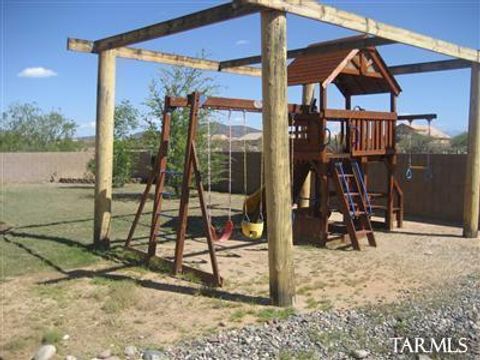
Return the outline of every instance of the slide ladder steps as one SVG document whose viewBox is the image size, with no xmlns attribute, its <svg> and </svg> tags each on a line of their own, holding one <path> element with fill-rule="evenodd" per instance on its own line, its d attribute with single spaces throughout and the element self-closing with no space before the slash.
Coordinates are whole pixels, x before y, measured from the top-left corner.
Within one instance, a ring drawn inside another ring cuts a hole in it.
<svg viewBox="0 0 480 360">
<path fill-rule="evenodd" d="M 342 160 L 344 161 L 334 160 L 332 169 L 333 175 L 333 180 L 340 202 L 340 209 L 343 215 L 345 225 L 351 241 L 352 247 L 356 250 L 360 250 L 359 241 L 361 237 L 366 236 L 370 246 L 377 246 L 369 217 L 372 211 L 372 207 L 368 198 L 368 193 L 363 178 L 363 174 L 358 164 L 355 160 Z"/>
</svg>

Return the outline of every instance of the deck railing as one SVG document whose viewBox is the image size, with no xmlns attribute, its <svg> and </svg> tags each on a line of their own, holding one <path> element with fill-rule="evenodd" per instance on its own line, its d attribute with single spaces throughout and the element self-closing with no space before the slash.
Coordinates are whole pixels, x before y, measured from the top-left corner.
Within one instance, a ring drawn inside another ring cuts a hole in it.
<svg viewBox="0 0 480 360">
<path fill-rule="evenodd" d="M 383 155 L 393 152 L 395 148 L 395 125 L 397 118 L 397 114 L 389 112 L 359 111 L 343 110 L 324 110 L 324 117 L 329 121 L 336 121 L 340 122 L 340 141 L 344 146 L 344 151 L 354 156 L 364 156 Z"/>
</svg>

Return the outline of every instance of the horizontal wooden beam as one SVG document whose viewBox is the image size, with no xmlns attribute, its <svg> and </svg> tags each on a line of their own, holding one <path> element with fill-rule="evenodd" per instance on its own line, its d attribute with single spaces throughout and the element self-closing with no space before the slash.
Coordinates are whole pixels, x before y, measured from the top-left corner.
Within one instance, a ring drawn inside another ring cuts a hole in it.
<svg viewBox="0 0 480 360">
<path fill-rule="evenodd" d="M 347 110 L 337 109 L 327 109 L 323 111 L 323 117 L 330 119 L 343 119 L 366 120 L 389 120 L 393 121 L 397 119 L 397 114 L 393 112 L 364 111 Z"/>
<path fill-rule="evenodd" d="M 377 46 L 393 44 L 396 42 L 394 41 L 376 37 L 369 37 L 365 38 L 358 38 L 335 41 L 330 41 L 303 48 L 294 49 L 287 51 L 287 57 L 289 59 L 304 55 L 325 54 L 333 51 L 359 49 L 366 48 L 372 46 Z M 261 55 L 239 58 L 220 62 L 221 69 L 239 66 L 262 63 Z"/>
<path fill-rule="evenodd" d="M 313 1 L 271 0 L 235 0 L 236 3 L 255 5 L 273 9 L 335 25 L 352 30 L 391 40 L 449 56 L 474 62 L 480 62 L 480 53 L 478 50 L 461 46 L 414 32 L 406 29 L 390 25 L 327 5 L 317 3 Z"/>
<path fill-rule="evenodd" d="M 127 47 L 122 47 L 115 50 L 116 56 L 124 58 L 142 61 L 174 65 L 182 66 L 210 71 L 219 71 L 242 75 L 261 77 L 261 69 L 259 68 L 245 66 L 227 69 L 220 69 L 220 63 L 217 61 L 184 56 L 156 51 L 135 48 Z M 67 45 L 67 49 L 73 51 L 90 53 L 94 53 L 94 44 L 92 41 L 70 38 L 68 38 Z"/>
<path fill-rule="evenodd" d="M 398 115 L 398 120 L 405 120 L 409 121 L 418 120 L 429 120 L 429 121 L 437 118 L 437 114 L 431 113 L 427 113 L 429 114 L 416 114 L 402 115 Z"/>
<path fill-rule="evenodd" d="M 262 113 L 263 109 L 263 105 L 262 101 L 245 99 L 218 97 L 207 97 L 201 107 L 203 108 L 213 110 L 224 110 L 241 111 Z M 174 108 L 179 107 L 185 107 L 190 106 L 187 98 L 183 97 L 170 97 L 166 107 L 170 107 Z M 303 105 L 291 103 L 293 104 L 288 104 L 288 113 L 301 113 Z"/>
<path fill-rule="evenodd" d="M 208 71 L 232 73 L 234 74 L 261 77 L 261 69 L 249 66 L 244 66 L 226 67 L 222 66 L 222 62 L 161 52 L 143 49 L 128 47 L 122 47 L 115 50 L 115 52 L 118 57 L 142 61 L 189 67 Z M 458 59 L 453 60 L 447 60 L 431 62 L 406 64 L 404 65 L 397 65 L 389 67 L 390 72 L 395 75 L 400 75 L 429 72 L 450 70 L 468 68 L 471 66 L 471 62 Z M 94 53 L 93 49 L 94 45 L 92 41 L 72 38 L 68 38 L 67 45 L 67 49 L 71 51 L 90 53 Z"/>
<path fill-rule="evenodd" d="M 247 4 L 227 3 L 187 15 L 130 31 L 98 40 L 94 42 L 94 52 L 97 52 L 129 45 L 189 30 L 203 26 L 220 22 L 247 15 L 257 12 L 258 8 Z"/>
<path fill-rule="evenodd" d="M 448 60 L 429 62 L 400 65 L 390 66 L 389 69 L 391 73 L 395 75 L 399 75 L 419 73 L 440 71 L 470 68 L 472 63 L 471 62 L 459 59 L 455 59 L 453 60 Z"/>
</svg>

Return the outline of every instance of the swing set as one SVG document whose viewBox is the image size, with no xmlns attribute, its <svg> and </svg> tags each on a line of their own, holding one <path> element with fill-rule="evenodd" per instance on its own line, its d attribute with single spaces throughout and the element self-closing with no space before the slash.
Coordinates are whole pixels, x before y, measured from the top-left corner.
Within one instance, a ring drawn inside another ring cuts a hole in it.
<svg viewBox="0 0 480 360">
<path fill-rule="evenodd" d="M 231 238 L 235 226 L 231 218 L 232 206 L 232 111 L 242 111 L 244 128 L 246 130 L 246 112 L 262 112 L 262 105 L 258 101 L 212 97 L 208 98 L 195 91 L 186 98 L 166 96 L 162 123 L 161 140 L 157 155 L 139 204 L 136 214 L 125 243 L 125 248 L 135 251 L 144 256 L 147 263 L 153 258 L 160 258 L 156 255 L 160 223 L 160 219 L 162 208 L 162 200 L 166 197 L 164 192 L 166 177 L 172 173 L 167 169 L 172 113 L 175 109 L 188 107 L 190 109 L 188 130 L 183 173 L 179 213 L 179 224 L 177 228 L 174 263 L 162 257 L 161 260 L 170 266 L 173 274 L 189 272 L 193 273 L 204 281 L 216 286 L 223 285 L 223 279 L 220 275 L 217 262 L 215 244 L 226 241 Z M 198 114 L 201 109 L 212 110 L 228 111 L 229 134 L 228 191 L 229 195 L 228 218 L 220 230 L 213 225 L 211 194 L 212 190 L 211 127 L 210 121 L 207 117 L 207 198 L 205 195 L 196 142 L 196 136 L 199 123 Z M 198 269 L 183 265 L 183 259 L 188 220 L 188 214 L 190 195 L 190 183 L 194 180 L 200 204 L 204 233 L 206 237 L 208 250 L 212 267 L 212 274 L 206 273 Z M 132 243 L 136 229 L 153 185 L 155 185 L 153 207 L 147 253 L 134 247 Z M 242 233 L 249 238 L 254 239 L 260 238 L 263 231 L 263 223 L 262 206 L 258 218 L 251 220 L 247 208 L 244 204 L 244 218 L 241 225 Z M 244 140 L 244 195 L 247 200 L 247 170 L 246 140 Z M 260 202 L 264 200 L 260 195 Z M 260 176 L 264 176 L 262 170 Z"/>
</svg>

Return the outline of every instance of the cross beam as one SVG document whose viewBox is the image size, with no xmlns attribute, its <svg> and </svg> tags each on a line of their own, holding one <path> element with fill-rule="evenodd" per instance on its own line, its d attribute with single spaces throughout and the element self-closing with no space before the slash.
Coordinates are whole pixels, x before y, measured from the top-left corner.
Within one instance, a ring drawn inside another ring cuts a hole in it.
<svg viewBox="0 0 480 360">
<path fill-rule="evenodd" d="M 256 67 L 235 65 L 234 67 L 222 66 L 223 62 L 179 55 L 144 49 L 128 47 L 122 47 L 115 50 L 117 57 L 143 61 L 182 66 L 209 71 L 217 71 L 242 75 L 261 77 L 261 69 Z M 448 60 L 400 65 L 390 66 L 389 69 L 394 75 L 402 75 L 429 72 L 451 70 L 469 68 L 472 64 L 468 61 L 456 59 L 454 60 Z M 67 49 L 71 51 L 90 53 L 94 53 L 94 42 L 92 41 L 72 38 L 68 38 L 67 43 Z M 298 50 L 292 50 L 286 53 L 289 53 Z"/>
<path fill-rule="evenodd" d="M 358 49 L 366 48 L 372 46 L 377 46 L 393 44 L 396 42 L 394 41 L 377 37 L 368 37 L 366 38 L 357 38 L 335 41 L 335 40 L 303 48 L 300 48 L 287 51 L 287 57 L 289 59 L 304 55 L 323 54 L 329 53 L 334 51 Z M 262 62 L 261 55 L 246 57 L 223 61 L 220 62 L 220 68 L 223 69 L 246 65 L 256 64 Z"/>
<path fill-rule="evenodd" d="M 100 52 L 105 50 L 117 48 L 165 36 L 224 21 L 258 12 L 258 8 L 254 6 L 242 5 L 235 3 L 227 3 L 170 20 L 137 29 L 120 34 L 98 40 L 94 42 L 94 52 Z"/>
<path fill-rule="evenodd" d="M 392 66 L 389 67 L 390 72 L 395 75 L 411 74 L 429 72 L 449 70 L 462 69 L 471 67 L 471 62 L 459 59 L 455 59 L 453 60 L 448 60 L 429 62 L 409 64 Z"/>
<path fill-rule="evenodd" d="M 237 74 L 261 77 L 261 69 L 253 67 L 242 66 L 228 69 L 220 69 L 220 63 L 216 61 L 167 53 L 143 49 L 128 47 L 120 47 L 115 50 L 116 56 L 118 57 L 142 61 L 182 66 L 210 71 L 219 71 Z M 80 39 L 68 38 L 67 43 L 67 49 L 71 51 L 91 53 L 94 53 L 94 42 Z"/>
<path fill-rule="evenodd" d="M 437 39 L 402 28 L 390 25 L 327 5 L 317 3 L 313 1 L 283 0 L 235 0 L 238 3 L 254 5 L 277 10 L 331 24 L 367 34 L 380 37 L 423 49 L 457 58 L 480 63 L 480 53 L 478 50 L 457 45 L 452 43 Z"/>
</svg>

